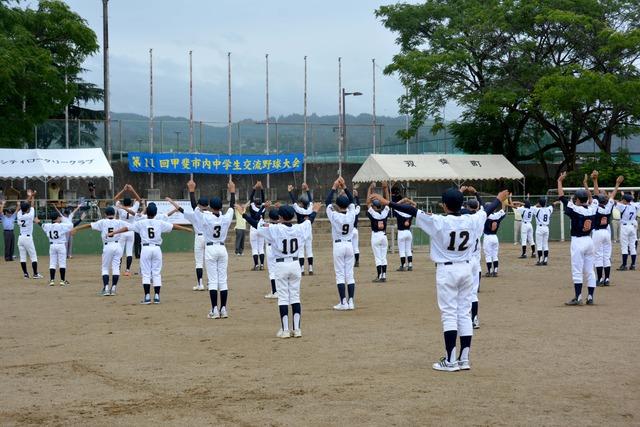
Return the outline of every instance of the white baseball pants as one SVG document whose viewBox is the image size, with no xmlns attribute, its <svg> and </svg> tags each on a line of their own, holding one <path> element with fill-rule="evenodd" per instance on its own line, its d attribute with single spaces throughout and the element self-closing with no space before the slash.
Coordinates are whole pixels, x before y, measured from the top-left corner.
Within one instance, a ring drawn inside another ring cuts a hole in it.
<svg viewBox="0 0 640 427">
<path fill-rule="evenodd" d="M 612 243 L 610 230 L 608 229 L 600 229 L 592 231 L 592 238 L 594 249 L 594 267 L 610 267 L 611 265 Z"/>
<path fill-rule="evenodd" d="M 263 237 L 259 236 L 258 232 L 251 226 L 250 233 L 250 243 L 251 247 L 252 255 L 264 254 L 264 250 L 265 242 Z"/>
<path fill-rule="evenodd" d="M 50 244 L 49 251 L 49 258 L 50 256 L 49 265 L 50 269 L 62 268 L 66 268 L 66 257 L 67 253 L 66 248 L 66 243 L 56 243 Z"/>
<path fill-rule="evenodd" d="M 404 257 L 412 256 L 412 234 L 411 230 L 398 230 L 397 235 L 398 246 L 399 256 Z"/>
<path fill-rule="evenodd" d="M 101 271 L 101 275 L 109 275 L 110 268 L 113 275 L 120 275 L 120 265 L 123 249 L 119 242 L 110 242 L 103 246 L 102 262 Z"/>
<path fill-rule="evenodd" d="M 485 234 L 483 241 L 483 249 L 485 258 L 485 262 L 489 262 L 498 261 L 499 245 L 499 241 L 497 235 L 491 234 Z"/>
<path fill-rule="evenodd" d="M 35 247 L 32 236 L 20 235 L 18 239 L 18 246 L 20 257 L 20 262 L 27 262 L 27 254 L 32 263 L 38 261 Z"/>
<path fill-rule="evenodd" d="M 355 283 L 354 274 L 354 265 L 355 259 L 352 244 L 352 242 L 345 241 L 333 242 L 333 257 L 336 280 L 336 284 L 350 284 Z"/>
<path fill-rule="evenodd" d="M 271 248 L 271 244 L 267 243 L 265 250 L 266 261 L 267 271 L 268 269 L 269 280 L 274 280 L 276 279 L 275 268 L 275 258 L 273 257 L 273 253 Z"/>
<path fill-rule="evenodd" d="M 572 274 L 573 283 L 586 283 L 590 287 L 595 287 L 596 283 L 594 271 L 594 251 L 593 242 L 590 236 L 583 237 L 572 237 L 571 242 L 571 252 Z"/>
<path fill-rule="evenodd" d="M 126 254 L 127 258 L 133 255 L 134 238 L 134 231 L 127 231 L 127 232 L 120 234 L 119 241 L 123 249 L 123 254 Z"/>
<path fill-rule="evenodd" d="M 300 292 L 301 270 L 298 262 L 287 259 L 283 262 L 274 262 L 276 275 L 276 288 L 278 296 L 278 305 L 288 305 L 300 303 Z"/>
<path fill-rule="evenodd" d="M 624 254 L 636 255 L 636 250 L 635 243 L 637 239 L 637 232 L 635 226 L 631 223 L 621 223 L 620 228 L 620 236 L 621 252 L 624 256 Z"/>
<path fill-rule="evenodd" d="M 357 228 L 353 228 L 352 239 L 352 244 L 353 252 L 354 254 L 358 254 L 360 253 L 359 248 L 359 232 Z"/>
<path fill-rule="evenodd" d="M 303 251 L 300 251 L 299 254 L 300 257 L 308 258 L 313 257 L 313 236 L 312 232 L 311 232 L 308 237 L 305 241 L 303 248 Z"/>
<path fill-rule="evenodd" d="M 227 276 L 228 258 L 228 254 L 225 246 L 215 243 L 216 244 L 206 246 L 205 253 L 205 263 L 208 281 L 208 289 L 221 291 L 228 290 Z"/>
<path fill-rule="evenodd" d="M 205 241 L 204 236 L 200 234 L 200 235 L 196 234 L 194 240 L 194 250 L 195 264 L 195 268 L 203 268 L 205 252 Z"/>
<path fill-rule="evenodd" d="M 473 282 L 472 293 L 472 297 L 471 302 L 477 302 L 479 301 L 478 297 L 478 293 L 480 284 L 480 274 L 481 270 L 480 261 L 480 257 L 476 258 L 473 258 L 471 262 L 470 261 L 471 267 L 471 273 Z"/>
<path fill-rule="evenodd" d="M 438 264 L 436 271 L 436 286 L 438 303 L 441 313 L 441 319 L 443 327 L 443 331 L 457 330 L 459 336 L 468 336 L 473 335 L 472 319 L 470 314 L 472 302 L 473 286 L 472 271 L 472 267 L 471 263 L 465 262 L 461 262 L 450 265 Z"/>
<path fill-rule="evenodd" d="M 545 251 L 549 250 L 548 242 L 549 238 L 549 227 L 544 225 L 538 225 L 535 232 L 536 242 L 536 249 L 539 251 Z"/>
<path fill-rule="evenodd" d="M 160 246 L 150 244 L 148 245 L 142 245 L 141 250 L 140 266 L 141 270 L 143 284 L 153 284 L 153 286 L 162 286 L 161 273 L 163 262 L 162 252 Z"/>
<path fill-rule="evenodd" d="M 375 260 L 376 266 L 387 265 L 387 260 L 388 240 L 385 232 L 379 231 L 381 232 L 372 232 L 371 237 L 371 244 Z"/>
<path fill-rule="evenodd" d="M 531 223 L 527 223 L 523 222 L 521 224 L 521 230 L 520 234 L 521 238 L 521 245 L 524 246 L 528 245 L 532 245 L 534 244 L 533 235 L 533 227 Z"/>
</svg>

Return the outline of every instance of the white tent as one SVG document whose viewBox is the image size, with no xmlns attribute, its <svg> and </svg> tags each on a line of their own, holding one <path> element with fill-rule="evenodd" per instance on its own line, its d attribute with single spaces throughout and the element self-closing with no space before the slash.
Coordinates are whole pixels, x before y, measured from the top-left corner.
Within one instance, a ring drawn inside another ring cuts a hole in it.
<svg viewBox="0 0 640 427">
<path fill-rule="evenodd" d="M 503 179 L 524 181 L 524 175 L 502 155 L 481 155 L 433 154 L 411 155 L 383 154 L 371 154 L 351 180 L 356 183 L 383 181 L 447 181 L 461 183 L 466 181 L 493 180 Z"/>
<path fill-rule="evenodd" d="M 86 149 L 0 149 L 0 179 L 10 179 L 33 178 L 45 180 L 60 178 L 106 178 L 111 182 L 113 178 L 113 171 L 101 148 L 88 148 Z"/>
</svg>

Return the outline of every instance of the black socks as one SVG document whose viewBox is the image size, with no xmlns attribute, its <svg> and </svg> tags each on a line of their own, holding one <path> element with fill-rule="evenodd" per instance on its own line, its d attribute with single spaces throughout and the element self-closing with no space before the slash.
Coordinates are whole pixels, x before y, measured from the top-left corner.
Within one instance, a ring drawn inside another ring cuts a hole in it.
<svg viewBox="0 0 640 427">
<path fill-rule="evenodd" d="M 352 283 L 347 285 L 348 291 L 348 295 L 349 299 L 353 299 L 355 295 L 355 283 Z"/>
<path fill-rule="evenodd" d="M 220 304 L 221 308 L 222 308 L 226 307 L 228 294 L 228 290 L 224 290 L 220 291 Z"/>
<path fill-rule="evenodd" d="M 127 256 L 126 265 L 126 270 L 130 270 L 130 269 L 132 262 L 133 257 L 131 256 Z"/>
<path fill-rule="evenodd" d="M 596 267 L 597 282 L 599 283 L 601 281 L 603 273 L 603 267 Z"/>
<path fill-rule="evenodd" d="M 444 337 L 446 352 L 446 357 L 448 362 L 456 362 L 456 348 L 457 330 L 444 331 Z"/>
<path fill-rule="evenodd" d="M 531 255 L 534 256 L 536 252 L 536 247 L 537 246 L 533 245 L 531 247 Z"/>
<path fill-rule="evenodd" d="M 377 277 L 380 278 L 382 274 L 382 266 L 376 266 L 377 273 Z"/>
<path fill-rule="evenodd" d="M 281 328 L 284 330 L 288 330 L 288 305 L 279 305 L 279 312 L 281 320 Z"/>
<path fill-rule="evenodd" d="M 521 256 L 525 256 L 526 254 L 526 245 L 522 245 L 522 252 Z"/>
<path fill-rule="evenodd" d="M 622 265 L 625 266 L 627 265 L 628 258 L 628 254 L 623 254 L 622 257 Z"/>
<path fill-rule="evenodd" d="M 270 281 L 271 285 L 271 290 L 272 294 L 275 294 L 276 292 L 276 284 L 275 279 L 271 279 Z"/>
<path fill-rule="evenodd" d="M 60 276 L 62 281 L 65 281 L 66 277 L 66 268 L 61 268 L 59 269 L 60 271 Z"/>
<path fill-rule="evenodd" d="M 107 288 L 109 284 L 109 275 L 102 275 L 103 288 Z"/>
<path fill-rule="evenodd" d="M 487 270 L 488 273 L 491 273 L 492 267 L 492 262 L 486 262 Z"/>
<path fill-rule="evenodd" d="M 27 263 L 25 262 L 20 262 L 21 267 L 24 275 L 28 275 L 27 268 Z"/>
<path fill-rule="evenodd" d="M 400 258 L 401 262 L 401 267 L 404 267 L 406 261 L 406 257 L 402 257 Z"/>
<path fill-rule="evenodd" d="M 34 276 L 38 274 L 38 263 L 36 262 L 32 262 L 32 267 Z"/>
<path fill-rule="evenodd" d="M 477 302 L 472 302 L 471 312 L 471 316 L 472 320 L 477 316 L 478 312 L 478 302 L 476 301 Z"/>
<path fill-rule="evenodd" d="M 260 263 L 261 266 L 264 265 L 264 261 L 265 255 L 263 254 L 261 254 L 259 255 Z"/>
<path fill-rule="evenodd" d="M 359 262 L 359 258 L 360 254 L 359 253 L 355 253 L 357 254 L 354 254 L 356 264 L 357 263 Z"/>
<path fill-rule="evenodd" d="M 154 286 L 154 291 L 155 295 L 159 295 L 160 293 L 161 287 L 159 286 Z"/>
<path fill-rule="evenodd" d="M 217 297 L 218 291 L 216 290 L 209 290 L 210 299 L 212 308 L 217 308 Z"/>
<path fill-rule="evenodd" d="M 344 283 L 340 283 L 336 285 L 339 293 L 340 301 L 341 304 L 345 299 L 346 298 L 345 285 Z"/>
<path fill-rule="evenodd" d="M 254 266 L 258 266 L 258 255 L 253 255 Z"/>
<path fill-rule="evenodd" d="M 144 291 L 145 297 L 150 294 L 150 289 L 151 285 L 149 284 L 143 284 Z"/>
<path fill-rule="evenodd" d="M 605 280 L 609 280 L 611 268 L 610 266 L 608 267 L 604 267 L 604 276 Z"/>
<path fill-rule="evenodd" d="M 576 283 L 574 284 L 575 298 L 578 299 L 581 297 L 582 287 L 583 286 L 582 283 Z"/>
<path fill-rule="evenodd" d="M 55 274 L 56 270 L 54 269 L 49 269 L 50 275 L 50 279 L 52 282 L 55 278 Z"/>
</svg>

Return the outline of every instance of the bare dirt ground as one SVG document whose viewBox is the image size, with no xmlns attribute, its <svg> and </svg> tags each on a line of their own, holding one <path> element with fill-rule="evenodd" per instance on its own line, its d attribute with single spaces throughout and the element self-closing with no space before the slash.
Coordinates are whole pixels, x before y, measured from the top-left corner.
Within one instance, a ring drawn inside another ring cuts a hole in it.
<svg viewBox="0 0 640 427">
<path fill-rule="evenodd" d="M 550 267 L 535 267 L 533 259 L 519 260 L 517 246 L 501 245 L 501 277 L 482 280 L 480 299 L 481 327 L 473 337 L 472 371 L 453 373 L 434 372 L 430 365 L 443 354 L 441 327 L 435 298 L 434 267 L 424 253 L 416 254 L 415 272 L 396 273 L 397 255 L 390 256 L 389 281 L 382 286 L 371 283 L 374 270 L 370 249 L 363 241 L 361 266 L 357 271 L 357 310 L 337 313 L 331 308 L 337 301 L 329 250 L 316 248 L 316 275 L 303 277 L 303 339 L 276 339 L 279 320 L 275 301 L 262 299 L 268 288 L 267 273 L 249 271 L 250 255 L 230 258 L 230 318 L 208 321 L 208 293 L 192 291 L 192 257 L 187 254 L 165 254 L 163 300 L 161 305 L 140 306 L 141 288 L 138 276 L 123 280 L 118 297 L 97 297 L 100 286 L 99 257 L 82 255 L 70 261 L 69 288 L 48 288 L 46 280 L 23 280 L 16 262 L 0 264 L 2 326 L 0 330 L 0 424 L 97 425 L 446 425 L 640 425 L 640 345 L 638 305 L 640 301 L 640 272 L 613 273 L 613 287 L 596 289 L 596 306 L 566 307 L 562 304 L 572 296 L 568 243 L 552 244 Z M 41 257 L 41 269 L 45 274 L 49 259 Z"/>
</svg>

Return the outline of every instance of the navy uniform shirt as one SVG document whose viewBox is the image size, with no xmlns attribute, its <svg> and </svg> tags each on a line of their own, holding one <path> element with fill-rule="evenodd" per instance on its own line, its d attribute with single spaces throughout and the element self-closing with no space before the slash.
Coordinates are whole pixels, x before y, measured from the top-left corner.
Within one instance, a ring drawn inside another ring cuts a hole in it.
<svg viewBox="0 0 640 427">
<path fill-rule="evenodd" d="M 484 226 L 484 231 L 483 229 L 484 234 L 489 235 L 493 235 L 497 234 L 500 224 L 505 217 L 506 217 L 506 213 L 502 210 L 500 210 L 489 215 L 486 220 Z"/>
<path fill-rule="evenodd" d="M 594 227 L 595 215 L 596 210 L 593 205 L 587 206 L 577 206 L 565 196 L 561 196 L 560 200 L 563 204 L 565 209 L 565 214 L 571 219 L 571 237 L 584 237 L 589 236 Z"/>
<path fill-rule="evenodd" d="M 596 201 L 594 204 L 596 211 L 594 219 L 594 230 L 600 230 L 607 229 L 611 222 L 611 219 L 614 203 L 610 198 L 604 206 L 600 206 Z"/>
<path fill-rule="evenodd" d="M 397 227 L 398 231 L 406 230 L 410 230 L 411 229 L 412 221 L 413 217 L 407 214 L 395 210 L 394 209 L 393 214 L 397 221 Z"/>
<path fill-rule="evenodd" d="M 371 207 L 367 210 L 367 217 L 370 219 L 372 232 L 386 232 L 387 223 L 389 216 L 390 212 L 390 208 L 386 205 L 381 211 L 377 211 Z"/>
<path fill-rule="evenodd" d="M 356 196 L 354 196 L 354 203 L 356 208 L 356 212 L 355 219 L 353 225 L 354 229 L 358 227 L 358 222 L 360 210 L 360 202 L 358 197 Z"/>
</svg>

